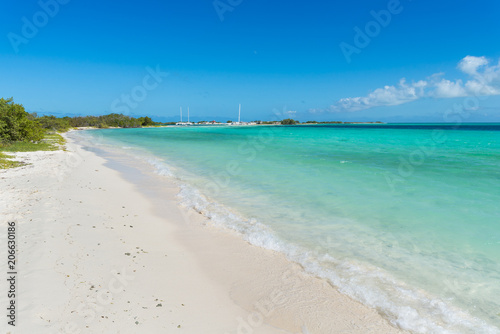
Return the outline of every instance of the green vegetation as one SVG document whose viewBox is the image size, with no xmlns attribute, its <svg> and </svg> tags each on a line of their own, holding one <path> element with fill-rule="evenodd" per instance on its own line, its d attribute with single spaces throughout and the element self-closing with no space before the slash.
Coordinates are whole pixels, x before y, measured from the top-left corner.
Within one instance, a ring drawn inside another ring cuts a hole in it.
<svg viewBox="0 0 500 334">
<path fill-rule="evenodd" d="M 61 118 L 57 118 L 54 116 L 42 116 L 42 117 L 35 118 L 42 128 L 49 130 L 62 132 L 66 132 L 67 131 L 71 128 L 70 119 L 69 117 Z M 36 113 L 35 116 L 36 117 Z"/>
<path fill-rule="evenodd" d="M 21 104 L 17 104 L 13 102 L 13 98 L 5 99 L 0 97 L 0 152 L 15 152 L 46 151 L 64 149 L 65 139 L 57 132 L 64 132 L 73 127 L 88 127 L 107 128 L 111 127 L 130 128 L 135 128 L 143 126 L 152 126 L 163 125 L 163 123 L 154 122 L 150 117 L 145 117 L 135 118 L 121 114 L 112 114 L 100 116 L 68 117 L 43 116 L 39 117 L 36 113 L 28 113 Z M 0 153 L 0 169 L 21 166 L 22 163 L 9 160 L 9 155 Z"/>
<path fill-rule="evenodd" d="M 8 99 L 0 98 L 0 143 L 3 144 L 18 141 L 40 141 L 44 135 L 44 130 L 30 114 L 25 111 L 22 105 L 13 103 L 13 98 Z"/>
<path fill-rule="evenodd" d="M 65 150 L 64 146 L 66 141 L 60 134 L 47 132 L 42 140 L 38 142 L 18 141 L 0 145 L 0 151 L 5 152 L 21 152 L 44 151 L 53 151 L 61 149 Z"/>
<path fill-rule="evenodd" d="M 58 118 L 54 116 L 44 116 L 38 117 L 37 113 L 28 113 L 21 104 L 17 104 L 13 102 L 13 98 L 4 99 L 0 98 L 0 169 L 22 166 L 23 163 L 10 160 L 12 156 L 1 152 L 19 152 L 42 151 L 51 151 L 60 149 L 64 149 L 65 139 L 57 132 L 64 132 L 73 127 L 88 127 L 107 128 L 111 127 L 130 128 L 135 128 L 143 126 L 152 126 L 165 125 L 162 123 L 155 122 L 149 117 L 145 117 L 135 118 L 120 114 L 112 114 L 100 116 L 68 117 Z"/>
<path fill-rule="evenodd" d="M 66 141 L 64 137 L 57 133 L 47 133 L 44 138 L 43 141 L 52 145 L 61 149 L 61 147 L 64 151 L 65 149 L 64 145 L 66 144 Z"/>
<path fill-rule="evenodd" d="M 142 117 L 138 119 L 141 124 L 141 126 L 150 126 L 155 125 L 155 123 L 150 117 L 146 116 L 147 117 Z"/>
<path fill-rule="evenodd" d="M 13 142 L 9 144 L 4 145 L 0 147 L 0 151 L 7 152 L 22 152 L 43 151 L 51 151 L 59 149 L 52 144 L 45 142 L 38 142 L 34 143 L 34 142 L 19 141 L 17 142 Z"/>
<path fill-rule="evenodd" d="M 13 168 L 25 165 L 25 163 L 11 160 L 12 156 L 1 152 L 22 152 L 45 151 L 53 151 L 61 149 L 65 150 L 64 144 L 65 146 L 66 141 L 60 134 L 47 132 L 42 140 L 38 142 L 21 141 L 11 142 L 7 144 L 4 143 L 0 145 L 0 169 Z"/>
<path fill-rule="evenodd" d="M 53 116 L 46 116 L 38 118 L 36 114 L 30 114 L 25 111 L 22 105 L 14 103 L 12 98 L 6 99 L 0 97 L 0 151 L 29 151 L 57 147 L 53 144 L 64 144 L 64 139 L 59 135 L 55 133 L 51 133 L 46 129 L 63 130 L 69 130 L 69 123 L 63 119 L 58 119 Z"/>
<path fill-rule="evenodd" d="M 175 122 L 163 123 L 159 122 L 155 122 L 148 116 L 137 118 L 115 113 L 99 116 L 85 116 L 67 117 L 58 118 L 54 116 L 39 116 L 35 113 L 30 114 L 25 111 L 22 105 L 13 103 L 13 98 L 6 99 L 0 98 L 0 142 L 3 143 L 17 141 L 38 141 L 43 138 L 45 130 L 64 132 L 73 127 L 86 127 L 107 128 L 111 127 L 128 128 L 135 128 L 143 126 L 155 126 L 167 124 L 175 124 Z"/>
<path fill-rule="evenodd" d="M 89 116 L 66 117 L 62 119 L 67 119 L 71 127 L 89 127 L 106 128 L 111 127 L 130 128 L 134 128 L 141 127 L 145 120 L 145 118 L 136 119 L 132 117 L 120 114 L 108 114 L 110 115 L 96 116 Z M 148 117 L 148 123 L 153 121 Z"/>
<path fill-rule="evenodd" d="M 67 120 L 70 127 L 88 127 L 107 128 L 111 127 L 128 128 L 137 128 L 143 126 L 147 126 L 164 125 L 164 123 L 158 122 L 154 122 L 151 118 L 147 116 L 145 117 L 135 118 L 121 114 L 117 114 L 113 113 L 113 114 L 104 115 L 100 116 L 89 116 L 65 117 L 61 120 Z"/>
<path fill-rule="evenodd" d="M 11 155 L 8 155 L 0 152 L 0 169 L 5 169 L 19 167 L 23 165 L 24 165 L 24 163 L 16 161 L 10 160 L 12 157 Z"/>
<path fill-rule="evenodd" d="M 293 125 L 297 124 L 297 121 L 289 118 L 287 119 L 285 119 L 281 121 L 281 124 L 284 125 Z"/>
</svg>

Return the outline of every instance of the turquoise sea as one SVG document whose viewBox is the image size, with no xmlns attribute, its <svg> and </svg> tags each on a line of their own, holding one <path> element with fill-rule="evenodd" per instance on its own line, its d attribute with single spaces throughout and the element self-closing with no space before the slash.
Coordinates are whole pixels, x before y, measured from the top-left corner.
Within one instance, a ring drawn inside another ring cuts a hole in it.
<svg viewBox="0 0 500 334">
<path fill-rule="evenodd" d="M 209 126 L 87 131 L 78 134 L 93 138 L 100 148 L 118 150 L 154 165 L 158 174 L 171 179 L 180 186 L 179 201 L 209 216 L 213 224 L 236 230 L 247 240 L 253 244 L 285 253 L 290 260 L 300 263 L 308 272 L 327 279 L 342 292 L 363 303 L 375 308 L 395 325 L 415 333 L 500 333 L 500 124 L 469 124 L 455 125 L 433 124 L 379 125 L 253 126 Z"/>
</svg>

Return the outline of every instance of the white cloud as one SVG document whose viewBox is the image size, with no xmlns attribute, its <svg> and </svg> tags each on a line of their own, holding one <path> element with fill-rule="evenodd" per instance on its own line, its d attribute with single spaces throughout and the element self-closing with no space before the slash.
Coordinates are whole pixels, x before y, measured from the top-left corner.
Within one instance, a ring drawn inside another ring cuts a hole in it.
<svg viewBox="0 0 500 334">
<path fill-rule="evenodd" d="M 487 82 L 482 82 L 474 80 L 470 80 L 472 81 L 468 81 L 465 85 L 466 90 L 467 88 L 468 95 L 478 96 L 499 95 L 500 93 L 500 88 L 497 86 L 491 85 Z"/>
<path fill-rule="evenodd" d="M 418 99 L 426 97 L 433 98 L 450 98 L 470 96 L 500 95 L 500 59 L 497 65 L 490 66 L 488 60 L 484 57 L 466 56 L 458 63 L 458 69 L 471 78 L 464 82 L 459 79 L 454 81 L 442 78 L 443 73 L 436 73 L 424 80 L 407 84 L 404 78 L 400 80 L 399 84 L 394 86 L 386 86 L 376 89 L 367 95 L 362 97 L 356 97 L 342 98 L 326 109 L 311 109 L 310 112 L 314 113 L 326 111 L 333 112 L 351 112 L 358 111 L 380 106 L 392 106 L 414 101 Z"/>
<path fill-rule="evenodd" d="M 466 90 L 464 88 L 461 79 L 454 82 L 446 79 L 442 79 L 442 80 L 434 84 L 435 88 L 433 96 L 439 98 L 445 98 L 462 97 L 467 96 Z"/>
<path fill-rule="evenodd" d="M 407 84 L 404 78 L 402 78 L 397 86 L 384 86 L 383 88 L 379 88 L 364 97 L 342 98 L 334 105 L 330 106 L 330 111 L 357 111 L 379 106 L 391 106 L 406 103 L 417 99 L 421 97 L 427 84 L 425 81 L 419 81 L 415 83 Z"/>
<path fill-rule="evenodd" d="M 458 68 L 465 73 L 473 77 L 473 79 L 466 82 L 464 86 L 469 96 L 470 95 L 500 95 L 500 59 L 498 65 L 489 66 L 489 61 L 484 57 L 467 56 L 459 63 Z"/>
<path fill-rule="evenodd" d="M 474 76 L 478 74 L 477 72 L 478 68 L 479 68 L 488 64 L 488 61 L 484 56 L 480 57 L 471 56 L 467 56 L 462 59 L 458 65 L 458 68 L 463 72 L 470 75 Z"/>
</svg>

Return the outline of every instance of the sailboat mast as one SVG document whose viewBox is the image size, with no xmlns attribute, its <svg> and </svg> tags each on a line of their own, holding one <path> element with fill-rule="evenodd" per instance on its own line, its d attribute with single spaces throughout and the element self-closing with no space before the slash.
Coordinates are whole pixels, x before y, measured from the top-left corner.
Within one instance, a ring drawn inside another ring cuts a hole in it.
<svg viewBox="0 0 500 334">
<path fill-rule="evenodd" d="M 239 110 L 238 123 L 240 123 L 241 109 L 241 104 L 239 104 Z"/>
<path fill-rule="evenodd" d="M 189 122 L 189 106 L 188 108 L 188 124 Z"/>
<path fill-rule="evenodd" d="M 180 120 L 182 123 L 182 107 L 180 107 Z"/>
</svg>

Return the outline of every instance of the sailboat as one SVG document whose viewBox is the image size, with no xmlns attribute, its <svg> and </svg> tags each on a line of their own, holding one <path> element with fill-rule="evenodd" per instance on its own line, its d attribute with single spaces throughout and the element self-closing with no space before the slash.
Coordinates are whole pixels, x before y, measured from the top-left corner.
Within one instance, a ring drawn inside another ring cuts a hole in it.
<svg viewBox="0 0 500 334">
<path fill-rule="evenodd" d="M 188 120 L 187 122 L 183 122 L 182 119 L 182 107 L 180 107 L 180 122 L 177 122 L 176 125 L 186 126 L 189 125 L 193 125 L 193 123 L 189 121 L 189 106 L 188 109 Z"/>
<path fill-rule="evenodd" d="M 230 123 L 233 125 L 242 125 L 241 120 L 241 104 L 239 104 L 239 111 L 238 118 L 238 122 Z"/>
<path fill-rule="evenodd" d="M 182 120 L 182 107 L 180 107 L 180 122 L 177 122 L 176 125 L 185 125 L 185 124 Z"/>
</svg>

